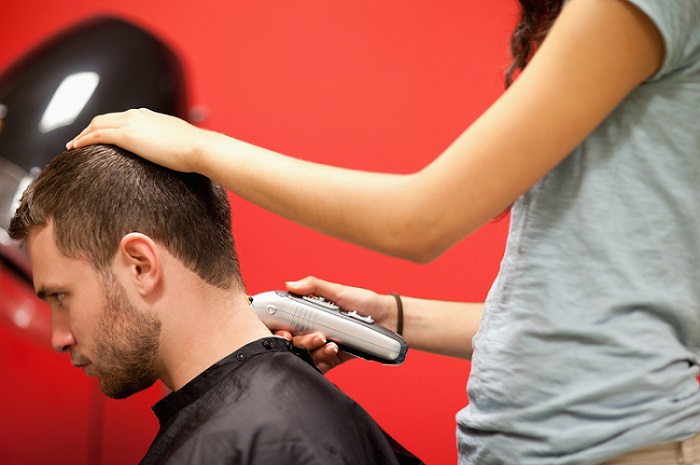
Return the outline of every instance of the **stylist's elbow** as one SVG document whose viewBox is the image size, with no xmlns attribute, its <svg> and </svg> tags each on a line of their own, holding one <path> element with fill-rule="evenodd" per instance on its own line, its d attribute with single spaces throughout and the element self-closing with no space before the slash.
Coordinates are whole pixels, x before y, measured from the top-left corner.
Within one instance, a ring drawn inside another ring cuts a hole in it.
<svg viewBox="0 0 700 465">
<path fill-rule="evenodd" d="M 406 258 L 414 263 L 421 264 L 426 264 L 431 262 L 440 256 L 444 251 L 436 251 L 432 249 L 421 249 L 413 250 L 411 254 Z"/>
<path fill-rule="evenodd" d="M 417 264 L 426 264 L 432 262 L 446 251 L 448 247 L 440 247 L 439 244 L 431 243 L 427 243 L 424 241 L 415 241 L 410 245 L 405 245 L 401 247 L 402 252 L 400 254 L 401 257 Z"/>
<path fill-rule="evenodd" d="M 441 190 L 435 188 L 435 181 L 422 172 L 396 178 L 396 183 L 383 193 L 384 203 L 377 211 L 381 218 L 373 228 L 375 238 L 380 238 L 381 251 L 419 264 L 423 264 L 433 261 L 479 226 L 475 209 L 465 209 L 462 205 L 447 201 Z"/>
<path fill-rule="evenodd" d="M 440 225 L 426 218 L 418 218 L 409 215 L 403 221 L 399 222 L 400 225 L 392 236 L 391 243 L 389 246 L 391 254 L 418 264 L 426 264 L 436 259 L 453 245 L 454 241 L 449 240 L 445 232 L 441 230 Z"/>
</svg>

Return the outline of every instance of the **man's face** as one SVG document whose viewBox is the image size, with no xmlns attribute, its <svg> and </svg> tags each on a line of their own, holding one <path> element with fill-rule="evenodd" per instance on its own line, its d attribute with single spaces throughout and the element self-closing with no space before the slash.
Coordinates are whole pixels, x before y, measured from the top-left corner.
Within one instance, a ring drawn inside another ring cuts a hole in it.
<svg viewBox="0 0 700 465">
<path fill-rule="evenodd" d="M 109 397 L 125 398 L 152 385 L 157 379 L 157 361 L 161 321 L 154 315 L 141 311 L 131 303 L 124 288 L 112 273 L 98 273 L 86 260 L 69 258 L 59 252 L 54 240 L 53 225 L 43 227 L 34 229 L 28 238 L 29 251 L 37 294 L 51 306 L 52 318 L 52 344 L 58 352 L 70 351 L 72 365 L 82 368 L 87 375 L 99 377 L 101 390 Z"/>
</svg>

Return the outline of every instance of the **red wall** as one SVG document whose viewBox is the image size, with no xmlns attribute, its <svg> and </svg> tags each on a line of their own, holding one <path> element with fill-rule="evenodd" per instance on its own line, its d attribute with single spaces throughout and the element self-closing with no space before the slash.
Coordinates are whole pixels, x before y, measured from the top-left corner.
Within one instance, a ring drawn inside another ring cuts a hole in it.
<svg viewBox="0 0 700 465">
<path fill-rule="evenodd" d="M 94 0 L 60 0 L 49 2 L 15 2 L 0 14 L 0 69 L 50 35 L 93 14 L 112 13 L 131 19 L 166 40 L 179 52 L 187 67 L 192 103 L 203 107 L 208 115 L 202 125 L 288 154 L 320 162 L 361 169 L 400 172 L 418 170 L 436 156 L 502 92 L 502 73 L 508 63 L 508 37 L 516 16 L 516 1 L 406 1 L 346 0 L 187 2 L 182 1 Z M 124 401 L 105 400 L 86 377 L 69 366 L 67 359 L 25 337 L 0 315 L 0 463 L 11 465 L 40 464 L 136 463 L 147 447 L 158 426 L 148 407 L 162 395 L 159 387 Z M 283 287 L 284 281 L 312 275 L 381 291 L 454 300 L 483 300 L 502 255 L 507 222 L 489 224 L 430 265 L 415 265 L 344 244 L 281 219 L 239 199 L 233 198 L 234 229 L 249 293 Z M 465 389 L 470 363 L 411 351 L 406 362 L 398 368 L 354 361 L 331 372 L 328 377 L 362 404 L 386 430 L 431 465 L 456 463 L 454 414 L 467 402 Z M 299 182 L 313 182 L 299 174 Z"/>
</svg>

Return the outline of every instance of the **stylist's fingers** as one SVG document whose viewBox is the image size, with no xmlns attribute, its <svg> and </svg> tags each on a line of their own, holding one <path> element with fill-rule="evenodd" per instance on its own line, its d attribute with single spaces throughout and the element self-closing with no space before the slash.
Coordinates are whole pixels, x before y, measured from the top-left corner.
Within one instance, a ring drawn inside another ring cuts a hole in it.
<svg viewBox="0 0 700 465">
<path fill-rule="evenodd" d="M 324 373 L 336 366 L 354 357 L 348 354 L 341 352 L 337 344 L 333 342 L 328 342 L 325 336 L 320 333 L 311 333 L 297 336 L 293 336 L 290 332 L 282 330 L 273 332 L 275 335 L 283 337 L 291 341 L 295 347 L 303 348 L 309 351 L 315 363 L 319 368 Z"/>
<path fill-rule="evenodd" d="M 292 342 L 294 346 L 305 349 L 309 351 L 314 351 L 322 348 L 322 353 L 327 356 L 335 356 L 338 352 L 338 348 L 336 344 L 332 342 L 327 342 L 326 336 L 321 333 L 317 332 L 294 336 L 291 332 L 284 330 L 273 331 L 276 336 L 280 336 Z"/>
<path fill-rule="evenodd" d="M 286 286 L 288 290 L 297 294 L 306 295 L 310 295 L 310 294 L 323 297 L 330 300 L 337 300 L 342 297 L 344 289 L 348 288 L 346 286 L 330 282 L 311 276 L 309 276 L 300 280 L 286 282 Z"/>
<path fill-rule="evenodd" d="M 312 333 L 294 336 L 292 338 L 293 345 L 307 350 L 312 351 L 322 348 L 326 348 L 327 340 L 325 336 L 321 333 L 316 332 Z M 337 345 L 335 350 L 331 349 L 329 355 L 337 355 Z M 328 343 L 329 346 L 331 344 L 336 345 L 332 343 Z"/>
<path fill-rule="evenodd" d="M 347 353 L 348 352 L 339 351 L 336 344 L 329 342 L 325 347 L 311 352 L 311 355 L 315 363 L 322 372 L 325 373 L 331 369 L 349 360 L 357 358 Z M 329 354 L 334 350 L 338 354 L 333 356 Z"/>
<path fill-rule="evenodd" d="M 110 131 L 119 127 L 123 124 L 124 112 L 120 113 L 109 113 L 97 116 L 92 119 L 88 126 L 83 129 L 79 134 L 66 144 L 67 149 L 79 148 L 99 142 L 106 143 L 113 143 L 113 138 L 114 132 Z M 111 138 L 110 132 L 113 134 Z"/>
<path fill-rule="evenodd" d="M 323 298 L 336 304 L 342 308 L 349 311 L 352 310 L 366 316 L 372 316 L 374 320 L 381 324 L 386 321 L 393 306 L 394 299 L 390 296 L 382 296 L 370 290 L 325 281 L 312 276 L 310 276 L 297 281 L 286 282 L 286 285 L 289 291 L 303 295 L 314 295 Z"/>
<path fill-rule="evenodd" d="M 278 330 L 273 332 L 274 335 L 285 338 L 289 341 L 292 341 L 293 337 L 292 333 L 288 331 L 284 330 Z"/>
<path fill-rule="evenodd" d="M 355 357 L 345 352 L 341 352 L 337 344 L 333 342 L 324 343 L 316 348 L 311 348 L 318 345 L 322 340 L 325 341 L 325 337 L 315 337 L 323 335 L 308 334 L 310 335 L 298 336 L 293 338 L 293 344 L 298 347 L 306 348 L 309 351 L 314 362 L 323 373 L 325 373 L 336 366 Z"/>
<path fill-rule="evenodd" d="M 120 133 L 116 130 L 112 129 L 96 129 L 79 136 L 66 144 L 66 149 L 77 149 L 88 146 L 97 144 L 120 145 L 119 140 Z"/>
<path fill-rule="evenodd" d="M 68 148 L 78 148 L 94 144 L 109 144 L 118 146 L 152 162 L 180 172 L 190 172 L 194 170 L 192 165 L 195 154 L 195 148 L 198 143 L 206 146 L 205 135 L 215 134 L 197 128 L 186 121 L 175 116 L 158 113 L 144 108 L 138 108 L 119 113 L 111 113 L 98 116 L 77 136 L 68 144 Z"/>
</svg>

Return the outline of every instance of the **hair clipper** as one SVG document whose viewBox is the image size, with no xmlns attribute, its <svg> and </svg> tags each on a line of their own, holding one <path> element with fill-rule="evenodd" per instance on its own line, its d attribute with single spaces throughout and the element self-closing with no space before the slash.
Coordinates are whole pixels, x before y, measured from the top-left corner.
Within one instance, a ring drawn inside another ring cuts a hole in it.
<svg viewBox="0 0 700 465">
<path fill-rule="evenodd" d="M 342 350 L 362 358 L 388 364 L 400 364 L 404 361 L 408 348 L 407 343 L 403 337 L 374 322 L 371 316 L 363 316 L 354 311 L 343 310 L 337 305 L 320 297 L 299 295 L 282 291 L 267 291 L 251 297 L 251 306 L 261 320 L 272 330 L 286 330 L 295 335 L 321 331 L 329 341 L 336 342 Z"/>
</svg>

